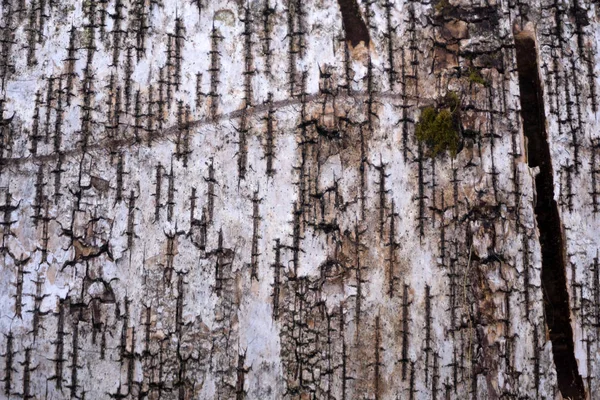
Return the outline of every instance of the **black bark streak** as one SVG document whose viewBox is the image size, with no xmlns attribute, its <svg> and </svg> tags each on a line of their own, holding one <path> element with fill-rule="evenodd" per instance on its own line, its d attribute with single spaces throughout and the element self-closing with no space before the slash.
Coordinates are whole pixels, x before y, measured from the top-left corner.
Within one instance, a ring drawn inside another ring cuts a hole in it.
<svg viewBox="0 0 600 400">
<path fill-rule="evenodd" d="M 409 356 L 409 337 L 410 331 L 409 324 L 410 320 L 409 313 L 409 308 L 411 303 L 409 300 L 409 286 L 405 284 L 403 286 L 402 309 L 402 327 L 401 331 L 402 339 L 402 344 L 401 359 L 399 360 L 402 365 L 402 380 L 405 381 L 407 376 L 407 369 L 410 361 Z"/>
<path fill-rule="evenodd" d="M 259 264 L 259 257 L 261 254 L 259 248 L 259 241 L 262 237 L 260 234 L 260 221 L 263 219 L 260 215 L 259 205 L 262 200 L 261 198 L 258 198 L 258 191 L 255 191 L 252 199 L 253 207 L 253 212 L 252 216 L 253 224 L 252 247 L 251 254 L 251 280 L 254 279 L 259 280 L 258 272 Z"/>
</svg>

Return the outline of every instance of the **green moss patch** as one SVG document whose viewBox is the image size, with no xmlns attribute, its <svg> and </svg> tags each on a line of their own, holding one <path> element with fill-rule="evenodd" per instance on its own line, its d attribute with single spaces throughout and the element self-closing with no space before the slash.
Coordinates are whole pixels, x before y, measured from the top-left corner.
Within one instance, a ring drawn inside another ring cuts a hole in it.
<svg viewBox="0 0 600 400">
<path fill-rule="evenodd" d="M 447 9 L 451 7 L 448 0 L 439 0 L 435 5 L 435 11 L 438 13 L 442 13 Z"/>
<path fill-rule="evenodd" d="M 433 158 L 447 151 L 454 158 L 458 152 L 460 141 L 459 127 L 460 123 L 458 114 L 459 112 L 460 99 L 456 93 L 450 92 L 444 99 L 438 108 L 430 106 L 423 109 L 419 120 L 416 125 L 415 132 L 417 140 L 425 144 L 428 150 L 427 155 Z"/>
<path fill-rule="evenodd" d="M 477 84 L 482 84 L 480 85 L 486 86 L 487 85 L 487 81 L 486 81 L 478 70 L 474 68 L 471 68 L 469 72 L 468 78 L 470 82 Z"/>
</svg>

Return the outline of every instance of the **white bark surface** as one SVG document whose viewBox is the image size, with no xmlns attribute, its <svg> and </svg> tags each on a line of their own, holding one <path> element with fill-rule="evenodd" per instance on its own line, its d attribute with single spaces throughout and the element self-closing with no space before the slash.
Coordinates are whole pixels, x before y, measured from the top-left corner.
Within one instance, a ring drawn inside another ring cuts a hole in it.
<svg viewBox="0 0 600 400">
<path fill-rule="evenodd" d="M 526 164 L 513 33 L 527 30 L 536 38 L 555 185 L 563 226 L 575 354 L 589 399 L 599 391 L 600 284 L 597 271 L 600 224 L 595 207 L 599 166 L 597 91 L 598 5 L 594 2 L 485 0 L 434 2 L 379 0 L 359 4 L 370 33 L 371 45 L 352 48 L 345 43 L 340 8 L 334 0 L 171 1 L 167 0 L 2 0 L 0 24 L 0 152 L 1 279 L 0 284 L 0 355 L 3 398 L 298 399 L 560 398 L 551 344 L 545 325 L 539 237 L 534 212 L 534 173 Z M 450 91 L 459 94 L 463 128 L 476 132 L 453 160 L 447 153 L 430 160 L 413 135 L 422 109 L 437 102 Z M 468 78 L 475 69 L 487 84 Z"/>
</svg>

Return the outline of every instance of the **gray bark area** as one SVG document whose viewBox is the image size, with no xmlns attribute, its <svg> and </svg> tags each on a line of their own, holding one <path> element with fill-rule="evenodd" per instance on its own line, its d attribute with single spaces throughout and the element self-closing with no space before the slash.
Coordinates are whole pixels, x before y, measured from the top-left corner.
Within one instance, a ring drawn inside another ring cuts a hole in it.
<svg viewBox="0 0 600 400">
<path fill-rule="evenodd" d="M 234 0 L 1 0 L 0 8 L 0 353 L 1 398 L 48 399 L 561 399 L 561 363 L 545 305 L 568 302 L 572 348 L 568 348 L 588 399 L 599 398 L 600 276 L 598 253 L 600 238 L 600 151 L 597 77 L 600 5 L 593 0 L 433 0 L 324 1 Z M 564 297 L 544 289 L 540 237 L 536 215 L 535 167 L 530 169 L 523 126 L 515 43 L 522 38 L 533 39 L 549 147 L 553 187 L 560 218 L 564 263 Z M 415 127 L 425 107 L 438 106 L 450 93 L 459 99 L 460 147 L 455 159 L 447 151 L 431 159 L 427 146 L 415 139 Z M 360 21 L 365 27 L 343 25 L 343 21 Z"/>
</svg>

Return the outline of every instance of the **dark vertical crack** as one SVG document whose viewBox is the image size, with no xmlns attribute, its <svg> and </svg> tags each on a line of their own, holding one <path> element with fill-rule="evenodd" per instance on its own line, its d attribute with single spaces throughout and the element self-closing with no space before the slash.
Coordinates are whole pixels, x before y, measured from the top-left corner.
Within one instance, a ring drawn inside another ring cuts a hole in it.
<svg viewBox="0 0 600 400">
<path fill-rule="evenodd" d="M 370 42 L 370 36 L 366 25 L 362 18 L 360 10 L 356 0 L 337 0 L 342 14 L 342 18 L 346 41 L 350 43 L 352 47 L 356 47 L 362 40 L 367 48 Z"/>
<path fill-rule="evenodd" d="M 521 109 L 524 133 L 527 138 L 528 162 L 530 167 L 539 167 L 539 173 L 535 179 L 537 198 L 535 206 L 535 213 L 540 236 L 542 255 L 542 279 L 545 313 L 556 367 L 559 390 L 565 398 L 584 399 L 585 395 L 582 378 L 579 374 L 574 353 L 573 335 L 570 318 L 569 299 L 566 280 L 564 246 L 560 218 L 557 204 L 554 198 L 552 165 L 547 137 L 541 88 L 537 60 L 537 54 L 533 38 L 524 36 L 515 38 L 520 90 Z"/>
</svg>

